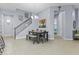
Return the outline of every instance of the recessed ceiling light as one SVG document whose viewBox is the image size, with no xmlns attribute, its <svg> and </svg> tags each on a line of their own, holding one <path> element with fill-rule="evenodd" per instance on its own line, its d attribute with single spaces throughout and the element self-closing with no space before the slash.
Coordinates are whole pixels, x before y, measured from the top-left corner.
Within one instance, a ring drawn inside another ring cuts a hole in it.
<svg viewBox="0 0 79 59">
<path fill-rule="evenodd" d="M 34 15 L 35 19 L 39 19 L 39 18 L 36 14 L 35 17 Z"/>
<path fill-rule="evenodd" d="M 31 16 L 32 19 L 35 17 Z"/>
<path fill-rule="evenodd" d="M 9 23 L 12 21 L 9 19 L 7 19 L 6 22 Z"/>
</svg>

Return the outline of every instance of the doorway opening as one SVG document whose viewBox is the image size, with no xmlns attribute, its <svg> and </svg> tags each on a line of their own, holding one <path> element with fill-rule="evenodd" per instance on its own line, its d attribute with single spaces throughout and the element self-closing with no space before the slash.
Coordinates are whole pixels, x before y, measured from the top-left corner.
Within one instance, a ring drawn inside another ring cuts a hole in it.
<svg viewBox="0 0 79 59">
<path fill-rule="evenodd" d="M 54 11 L 54 38 L 57 39 L 62 39 L 63 37 L 63 31 L 64 33 L 63 29 L 64 27 L 63 26 L 63 22 L 65 14 L 65 12 L 63 11 Z"/>
</svg>

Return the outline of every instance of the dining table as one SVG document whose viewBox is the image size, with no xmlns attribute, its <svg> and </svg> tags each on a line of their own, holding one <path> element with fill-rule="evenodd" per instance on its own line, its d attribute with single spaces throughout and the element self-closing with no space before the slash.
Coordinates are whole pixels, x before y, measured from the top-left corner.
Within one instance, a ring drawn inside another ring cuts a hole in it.
<svg viewBox="0 0 79 59">
<path fill-rule="evenodd" d="M 29 31 L 29 34 L 36 35 L 37 37 L 37 41 L 39 44 L 40 40 L 40 35 L 44 35 L 43 36 L 46 41 L 48 41 L 48 32 L 46 31 L 41 32 L 43 31 Z"/>
</svg>

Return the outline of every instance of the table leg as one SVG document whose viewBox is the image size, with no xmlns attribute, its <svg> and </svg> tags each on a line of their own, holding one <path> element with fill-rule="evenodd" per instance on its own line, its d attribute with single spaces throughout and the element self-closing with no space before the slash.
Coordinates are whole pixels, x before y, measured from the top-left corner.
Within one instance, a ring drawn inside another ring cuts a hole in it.
<svg viewBox="0 0 79 59">
<path fill-rule="evenodd" d="M 39 43 L 39 34 L 37 34 L 37 43 Z"/>
</svg>

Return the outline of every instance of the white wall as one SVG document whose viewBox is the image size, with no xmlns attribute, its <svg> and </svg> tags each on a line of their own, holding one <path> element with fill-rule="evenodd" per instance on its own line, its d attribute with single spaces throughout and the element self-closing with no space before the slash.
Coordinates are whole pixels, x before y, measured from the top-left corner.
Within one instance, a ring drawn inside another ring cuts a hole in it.
<svg viewBox="0 0 79 59">
<path fill-rule="evenodd" d="M 72 16 L 73 9 L 72 6 L 66 6 L 64 7 L 64 12 L 62 13 L 62 15 L 61 15 L 62 17 L 61 17 L 63 19 L 62 24 L 63 26 L 62 26 L 62 35 L 65 40 L 74 40 L 72 39 L 72 30 L 73 30 L 73 16 Z M 49 39 L 52 39 L 53 40 L 54 39 L 54 27 L 53 24 L 54 24 L 54 10 L 56 9 L 55 7 L 52 7 L 45 10 L 41 12 L 38 14 L 41 20 L 41 18 L 45 18 L 46 19 L 46 28 L 44 28 L 45 29 L 48 31 L 48 34 L 49 34 Z M 33 20 L 33 23 L 30 26 L 20 33 L 19 35 L 17 35 L 17 38 L 22 37 L 22 36 L 25 37 L 25 35 L 28 33 L 28 31 L 33 29 L 37 29 L 39 26 L 38 26 L 38 22 L 39 20 Z M 43 29 L 43 28 L 42 28 Z M 61 31 L 61 30 L 60 31 Z"/>
<path fill-rule="evenodd" d="M 61 15 L 62 17 L 59 17 L 62 18 L 63 21 L 62 21 L 62 24 L 59 24 L 64 26 L 60 26 L 61 29 L 60 30 L 61 31 L 62 35 L 65 40 L 74 40 L 72 39 L 72 35 L 73 33 L 72 33 L 72 30 L 73 30 L 73 16 L 72 16 L 73 9 L 72 6 L 65 6 L 63 7 L 64 12 L 62 12 L 62 15 Z M 48 30 L 49 33 L 49 38 L 54 38 L 54 28 L 53 28 L 53 25 L 54 23 L 53 22 L 54 22 L 54 11 L 56 8 L 52 7 L 52 8 L 47 9 L 41 12 L 41 13 L 39 13 L 40 18 L 46 18 L 47 19 L 47 23 L 46 23 L 46 30 Z M 62 29 L 62 30 L 61 30 Z"/>
<path fill-rule="evenodd" d="M 19 13 L 14 11 L 4 10 L 0 10 L 1 14 L 2 24 L 2 34 L 5 36 L 13 36 L 14 34 L 14 27 L 15 27 L 21 23 L 23 22 L 19 20 L 18 19 L 18 15 L 25 15 L 23 13 L 19 12 Z M 12 20 L 11 21 L 9 24 L 5 21 L 8 19 Z M 24 18 L 24 20 L 25 20 L 25 19 Z"/>
<path fill-rule="evenodd" d="M 74 10 L 72 8 L 71 6 L 66 6 L 66 7 L 64 7 L 64 11 L 65 11 L 65 13 L 63 13 L 64 14 L 64 16 L 62 15 L 63 16 L 63 26 L 62 27 L 63 27 L 63 30 L 62 31 L 63 31 L 63 37 L 69 39 L 69 40 L 72 40 L 72 29 L 73 29 L 73 17 L 72 17 L 72 11 Z M 46 18 L 46 28 L 43 29 L 46 29 L 48 31 L 49 37 L 50 39 L 54 39 L 54 27 L 53 24 L 54 24 L 54 11 L 56 8 L 54 7 L 49 8 L 39 13 L 39 16 L 40 16 L 40 20 L 41 18 Z M 36 20 L 34 19 L 32 20 L 32 24 L 18 35 L 17 35 L 17 38 L 20 38 L 20 37 L 25 37 L 26 34 L 28 33 L 28 31 L 33 29 L 37 29 L 38 28 L 38 20 Z M 6 14 L 8 14 L 8 15 L 13 15 L 13 17 L 12 17 L 12 23 L 13 24 L 12 27 L 14 28 L 15 27 L 22 22 L 18 20 L 18 15 L 16 13 L 13 12 L 12 14 L 11 12 L 5 12 Z M 8 25 L 5 26 L 4 24 L 4 21 L 5 21 L 4 16 L 2 16 L 3 24 L 2 24 L 3 27 L 2 29 L 3 29 L 3 34 L 5 35 L 6 29 Z M 13 31 L 11 27 L 9 29 Z M 12 32 L 10 34 L 12 34 L 13 35 L 14 32 L 13 33 Z M 7 31 L 9 33 L 10 31 Z M 22 13 L 19 13 L 22 14 Z M 4 27 L 6 27 L 4 28 Z M 5 29 L 5 30 L 4 29 Z M 7 34 L 6 35 L 7 35 Z"/>
<path fill-rule="evenodd" d="M 77 22 L 77 26 L 79 30 L 79 7 L 77 13 L 78 11 L 78 16 L 77 14 L 78 17 Z"/>
<path fill-rule="evenodd" d="M 73 29 L 73 22 L 74 18 L 72 14 L 73 13 L 73 9 L 72 6 L 63 6 L 61 10 L 62 10 L 59 15 L 57 21 L 58 19 L 58 35 L 62 36 L 65 40 L 74 40 L 72 39 L 73 33 L 72 34 Z"/>
<path fill-rule="evenodd" d="M 44 28 L 48 31 L 49 39 L 53 39 L 52 40 L 54 39 L 54 35 L 53 32 L 54 34 L 53 24 L 54 23 L 53 20 L 52 16 L 53 18 L 53 13 L 52 12 L 54 11 L 49 8 L 39 13 L 40 19 L 43 18 L 47 19 L 46 20 L 46 28 Z"/>
<path fill-rule="evenodd" d="M 1 12 L 0 13 L 0 36 L 2 33 L 2 23 Z"/>
<path fill-rule="evenodd" d="M 62 37 L 62 29 L 63 23 L 62 25 L 63 15 L 64 15 L 62 10 L 59 14 L 58 19 L 58 35 Z"/>
<path fill-rule="evenodd" d="M 64 39 L 65 35 L 65 12 L 64 10 L 62 17 L 62 36 Z"/>
<path fill-rule="evenodd" d="M 64 20 L 63 23 L 64 23 L 63 25 L 64 29 L 63 27 L 64 34 L 63 32 L 65 40 L 73 40 L 73 36 L 72 38 L 73 34 L 72 32 L 73 28 L 73 18 L 72 14 L 73 10 L 72 6 L 65 6 L 64 9 L 65 7 L 64 11 L 65 9 L 65 19 L 62 20 Z"/>
<path fill-rule="evenodd" d="M 2 16 L 2 18 L 3 24 L 2 22 L 3 26 L 2 25 L 3 29 L 2 27 L 3 30 L 3 35 L 8 36 L 13 36 L 13 18 L 8 16 Z M 7 19 L 10 19 L 11 22 L 9 23 L 7 23 Z"/>
<path fill-rule="evenodd" d="M 14 11 L 4 10 L 0 10 L 1 17 L 0 18 L 2 21 L 2 34 L 5 36 L 14 36 L 14 28 L 21 23 L 23 22 L 18 19 L 18 15 L 20 15 L 24 16 L 24 13 L 20 12 L 16 11 L 18 12 Z M 32 24 L 20 33 L 15 37 L 18 38 L 25 38 L 26 34 L 28 34 L 28 30 L 29 31 L 33 29 L 37 29 L 38 25 L 37 27 L 38 23 L 37 21 L 39 21 L 37 19 L 33 19 L 32 22 Z M 5 21 L 8 19 L 12 20 L 11 21 L 9 24 Z M 27 18 L 24 18 L 25 21 Z"/>
</svg>

